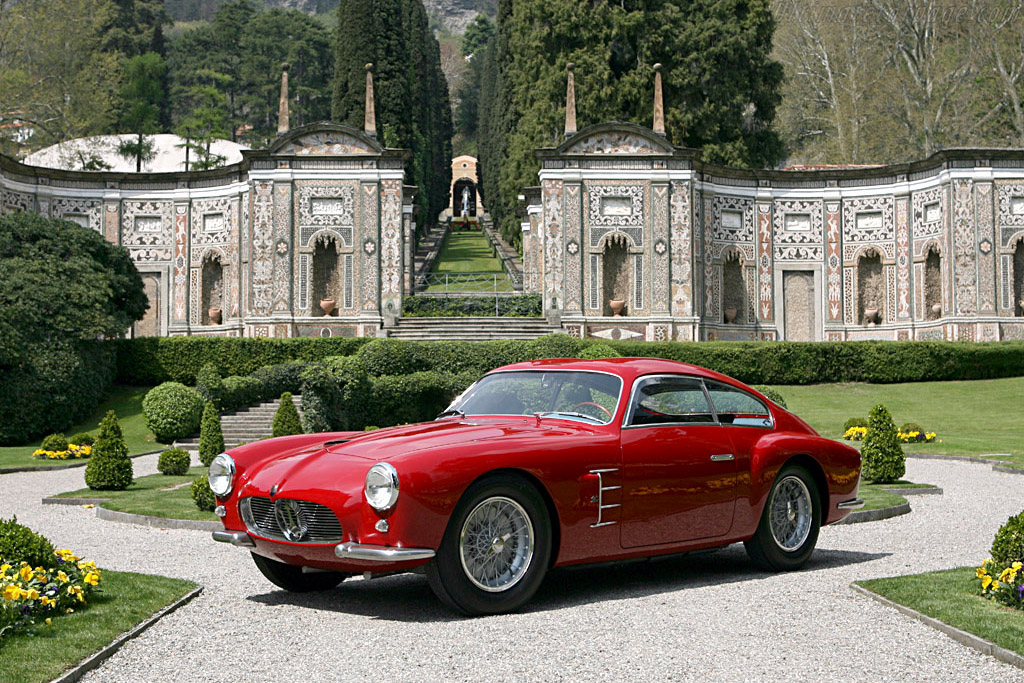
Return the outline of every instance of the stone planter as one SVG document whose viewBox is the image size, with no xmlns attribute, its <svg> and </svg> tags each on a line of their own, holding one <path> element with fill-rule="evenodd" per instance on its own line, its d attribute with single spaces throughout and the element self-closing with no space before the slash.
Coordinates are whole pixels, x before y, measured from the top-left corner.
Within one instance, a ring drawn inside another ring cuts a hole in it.
<svg viewBox="0 0 1024 683">
<path fill-rule="evenodd" d="M 726 324 L 733 324 L 738 314 L 738 308 L 730 306 L 724 309 L 724 316 Z"/>
<path fill-rule="evenodd" d="M 324 313 L 324 317 L 330 317 L 335 307 L 336 301 L 332 298 L 330 299 L 326 299 L 320 300 L 320 306 Z"/>
<path fill-rule="evenodd" d="M 880 311 L 876 308 L 866 308 L 864 312 L 864 321 L 867 326 L 872 327 L 880 323 Z"/>
<path fill-rule="evenodd" d="M 210 324 L 215 325 L 221 324 L 222 320 L 222 309 L 218 308 L 208 308 L 208 313 Z"/>
<path fill-rule="evenodd" d="M 624 308 L 625 304 L 625 300 L 618 298 L 613 298 L 609 300 L 609 305 L 612 311 L 614 317 L 622 317 L 622 312 Z"/>
</svg>

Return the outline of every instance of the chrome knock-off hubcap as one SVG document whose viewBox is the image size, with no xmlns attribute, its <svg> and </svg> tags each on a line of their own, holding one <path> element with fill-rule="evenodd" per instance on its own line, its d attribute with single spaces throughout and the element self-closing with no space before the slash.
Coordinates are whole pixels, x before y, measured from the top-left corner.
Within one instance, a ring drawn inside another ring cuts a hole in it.
<svg viewBox="0 0 1024 683">
<path fill-rule="evenodd" d="M 797 476 L 787 476 L 778 482 L 769 501 L 769 519 L 772 536 L 777 545 L 784 551 L 791 552 L 800 548 L 809 536 L 813 517 L 813 507 L 809 490 L 804 482 Z"/>
<path fill-rule="evenodd" d="M 519 503 L 507 497 L 493 497 L 483 501 L 474 508 L 467 517 L 461 532 L 459 546 L 461 564 L 466 575 L 474 585 L 485 591 L 496 592 L 507 590 L 520 581 L 529 569 L 534 551 L 534 533 L 532 523 L 527 513 Z"/>
</svg>

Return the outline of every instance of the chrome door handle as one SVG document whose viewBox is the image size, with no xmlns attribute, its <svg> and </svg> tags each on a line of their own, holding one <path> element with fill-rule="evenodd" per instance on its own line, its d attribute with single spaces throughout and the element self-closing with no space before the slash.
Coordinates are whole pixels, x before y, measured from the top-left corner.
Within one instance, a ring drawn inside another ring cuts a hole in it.
<svg viewBox="0 0 1024 683">
<path fill-rule="evenodd" d="M 711 456 L 711 461 L 716 462 L 730 461 L 734 460 L 734 454 L 716 454 Z"/>
</svg>

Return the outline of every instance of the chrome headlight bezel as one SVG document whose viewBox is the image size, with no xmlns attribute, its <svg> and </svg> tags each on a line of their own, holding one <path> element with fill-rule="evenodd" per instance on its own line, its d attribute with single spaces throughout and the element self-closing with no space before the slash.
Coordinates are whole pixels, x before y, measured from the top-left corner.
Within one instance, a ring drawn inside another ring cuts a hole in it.
<svg viewBox="0 0 1024 683">
<path fill-rule="evenodd" d="M 233 459 L 226 453 L 219 453 L 210 464 L 208 475 L 208 481 L 211 491 L 218 497 L 222 498 L 228 496 L 233 489 L 236 468 Z"/>
<path fill-rule="evenodd" d="M 393 466 L 385 462 L 381 462 L 372 466 L 367 473 L 364 483 L 364 498 L 373 509 L 379 512 L 383 512 L 392 508 L 395 504 L 399 496 L 399 483 L 397 471 Z"/>
</svg>

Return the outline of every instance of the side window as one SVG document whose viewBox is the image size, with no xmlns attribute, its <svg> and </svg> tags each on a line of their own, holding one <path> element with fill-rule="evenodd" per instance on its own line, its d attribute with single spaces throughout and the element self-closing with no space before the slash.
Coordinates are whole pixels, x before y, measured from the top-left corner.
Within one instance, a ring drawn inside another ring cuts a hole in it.
<svg viewBox="0 0 1024 683">
<path fill-rule="evenodd" d="M 715 420 L 700 380 L 684 376 L 663 375 L 643 378 L 638 381 L 633 393 L 627 425 L 647 425 L 693 423 L 714 423 Z"/>
<path fill-rule="evenodd" d="M 741 426 L 772 427 L 771 413 L 763 402 L 751 395 L 737 388 L 718 382 L 707 380 L 706 385 L 720 422 Z"/>
</svg>

